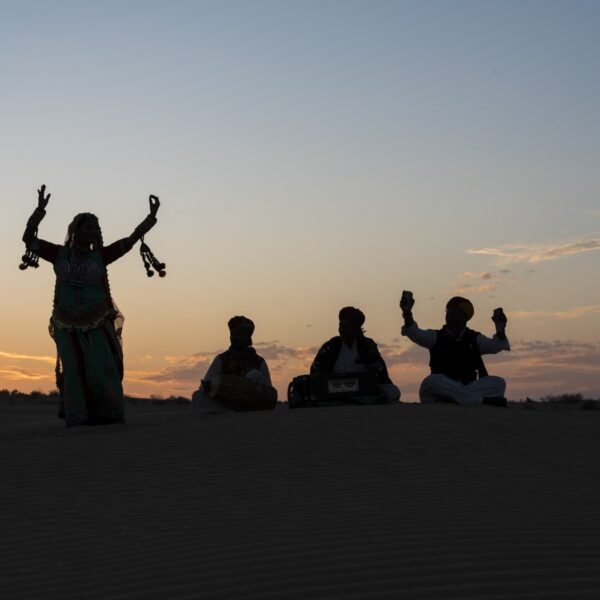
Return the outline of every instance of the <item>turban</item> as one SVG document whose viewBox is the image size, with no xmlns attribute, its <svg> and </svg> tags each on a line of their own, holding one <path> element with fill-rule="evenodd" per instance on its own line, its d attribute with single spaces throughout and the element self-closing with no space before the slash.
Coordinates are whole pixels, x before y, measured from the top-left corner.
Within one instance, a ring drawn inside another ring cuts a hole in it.
<svg viewBox="0 0 600 600">
<path fill-rule="evenodd" d="M 357 308 L 349 306 L 342 308 L 339 312 L 339 321 L 345 320 L 359 327 L 361 327 L 364 323 L 366 318 L 363 312 Z"/>
<path fill-rule="evenodd" d="M 446 310 L 453 309 L 459 309 L 465 314 L 467 321 L 473 317 L 474 313 L 474 308 L 472 303 L 467 299 L 459 296 L 451 298 L 446 305 Z"/>
<path fill-rule="evenodd" d="M 239 327 L 243 327 L 248 329 L 251 335 L 253 334 L 255 327 L 254 322 L 248 318 L 244 316 L 233 316 L 228 322 L 228 326 L 231 332 L 235 328 Z"/>
</svg>

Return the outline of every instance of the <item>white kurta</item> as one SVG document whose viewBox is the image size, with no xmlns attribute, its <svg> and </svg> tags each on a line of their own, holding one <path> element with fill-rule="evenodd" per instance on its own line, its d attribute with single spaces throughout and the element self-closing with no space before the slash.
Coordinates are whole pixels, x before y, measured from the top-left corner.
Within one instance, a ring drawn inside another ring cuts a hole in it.
<svg viewBox="0 0 600 600">
<path fill-rule="evenodd" d="M 225 407 L 211 398 L 204 389 L 201 382 L 200 388 L 192 394 L 192 412 L 194 416 L 223 412 L 229 412 L 232 410 Z M 259 369 L 253 369 L 248 372 L 245 377 L 256 383 L 272 386 L 269 370 L 266 361 L 262 360 Z M 202 380 L 203 382 L 208 383 L 222 373 L 222 360 L 218 355 L 212 362 Z"/>
<path fill-rule="evenodd" d="M 351 346 L 342 341 L 340 352 L 333 369 L 333 373 L 356 373 L 367 372 L 367 365 L 361 362 L 357 362 L 359 358 L 357 341 L 355 340 Z M 393 384 L 378 384 L 379 390 L 385 395 L 388 402 L 395 402 L 399 401 L 400 395 L 400 391 L 398 387 Z"/>
<path fill-rule="evenodd" d="M 507 382 L 499 376 L 487 376 L 466 384 L 461 383 L 441 374 L 431 374 L 423 380 L 419 391 L 420 401 L 424 403 L 431 403 L 442 398 L 448 399 L 463 405 L 480 405 L 485 397 L 504 397 Z M 421 330 L 414 321 L 410 326 L 402 328 L 402 335 L 407 337 L 416 344 L 429 349 L 433 347 L 437 340 L 437 330 Z M 481 354 L 495 354 L 503 350 L 510 351 L 510 345 L 507 338 L 501 339 L 495 333 L 491 339 L 481 333 L 477 338 L 477 344 Z"/>
<path fill-rule="evenodd" d="M 344 342 L 342 342 L 340 352 L 333 369 L 334 373 L 366 372 L 367 369 L 365 363 L 356 363 L 359 358 L 357 342 L 356 339 L 350 347 Z"/>
<path fill-rule="evenodd" d="M 415 343 L 421 346 L 429 349 L 433 347 L 437 340 L 437 330 L 428 329 L 424 330 L 419 328 L 416 322 L 408 327 L 403 326 L 401 333 Z M 508 338 L 500 339 L 495 333 L 491 339 L 481 333 L 477 338 L 478 347 L 481 354 L 495 354 L 503 350 L 509 351 L 510 349 Z"/>
</svg>

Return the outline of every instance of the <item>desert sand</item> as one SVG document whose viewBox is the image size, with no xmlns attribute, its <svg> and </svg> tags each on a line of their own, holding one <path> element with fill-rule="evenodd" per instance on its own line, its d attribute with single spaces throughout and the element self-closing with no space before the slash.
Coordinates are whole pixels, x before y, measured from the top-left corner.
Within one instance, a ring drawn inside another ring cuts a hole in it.
<svg viewBox="0 0 600 600">
<path fill-rule="evenodd" d="M 159 599 L 504 598 L 600 598 L 600 411 L 538 409 L 405 405 L 289 410 L 284 405 L 271 412 L 217 415 L 193 419 L 187 406 L 128 406 L 127 426 L 64 429 L 52 406 L 0 406 L 1 513 L 0 596 L 4 599 Z"/>
</svg>

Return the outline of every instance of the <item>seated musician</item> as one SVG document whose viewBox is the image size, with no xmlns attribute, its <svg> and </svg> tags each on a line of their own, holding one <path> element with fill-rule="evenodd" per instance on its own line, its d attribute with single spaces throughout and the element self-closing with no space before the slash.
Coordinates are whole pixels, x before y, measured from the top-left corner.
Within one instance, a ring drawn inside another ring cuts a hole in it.
<svg viewBox="0 0 600 600">
<path fill-rule="evenodd" d="M 446 305 L 445 324 L 440 330 L 421 330 L 413 318 L 412 311 L 414 300 L 411 292 L 405 292 L 400 303 L 404 319 L 402 334 L 418 345 L 429 349 L 431 374 L 423 380 L 419 390 L 420 401 L 424 403 L 447 402 L 465 405 L 477 405 L 486 404 L 498 406 L 506 406 L 505 392 L 506 382 L 501 377 L 488 375 L 481 356 L 485 354 L 494 354 L 504 350 L 511 350 L 505 331 L 507 320 L 502 308 L 495 309 L 492 318 L 497 332 L 490 338 L 467 327 L 467 322 L 474 316 L 474 308 L 470 300 L 460 297 L 452 297 Z"/>
<path fill-rule="evenodd" d="M 235 316 L 228 321 L 230 333 L 230 348 L 215 358 L 206 373 L 200 387 L 192 396 L 192 410 L 195 415 L 231 410 L 240 411 L 274 409 L 277 401 L 277 392 L 272 385 L 269 370 L 266 362 L 252 346 L 252 337 L 255 327 L 251 320 L 243 316 Z"/>
<path fill-rule="evenodd" d="M 385 363 L 374 341 L 364 335 L 362 327 L 365 321 L 365 315 L 358 308 L 348 306 L 341 309 L 339 313 L 339 336 L 333 337 L 320 348 L 312 364 L 310 371 L 312 380 L 315 376 L 329 374 L 371 374 L 375 382 L 373 395 L 362 398 L 354 397 L 352 403 L 374 404 L 379 403 L 391 403 L 399 401 L 401 391 L 390 380 Z M 290 403 L 290 407 L 303 404 L 298 396 L 299 390 L 294 393 L 292 384 Z"/>
</svg>

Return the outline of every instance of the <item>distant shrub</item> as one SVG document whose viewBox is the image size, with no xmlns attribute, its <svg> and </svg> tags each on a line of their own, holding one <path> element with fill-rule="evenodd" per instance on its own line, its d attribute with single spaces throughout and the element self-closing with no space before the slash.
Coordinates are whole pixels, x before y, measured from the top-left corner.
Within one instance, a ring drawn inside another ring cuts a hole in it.
<svg viewBox="0 0 600 600">
<path fill-rule="evenodd" d="M 125 402 L 136 405 L 150 404 L 164 406 L 176 404 L 179 405 L 189 404 L 192 400 L 185 397 L 172 395 L 166 398 L 161 395 L 154 394 L 149 397 L 141 397 L 125 396 Z"/>
<path fill-rule="evenodd" d="M 188 404 L 191 402 L 191 399 L 184 397 L 172 395 L 168 397 L 166 401 L 170 403 L 181 405 Z"/>
<path fill-rule="evenodd" d="M 580 403 L 584 401 L 582 394 L 579 393 L 575 394 L 548 395 L 541 398 L 541 402 L 547 402 L 569 404 L 575 404 Z"/>
</svg>

